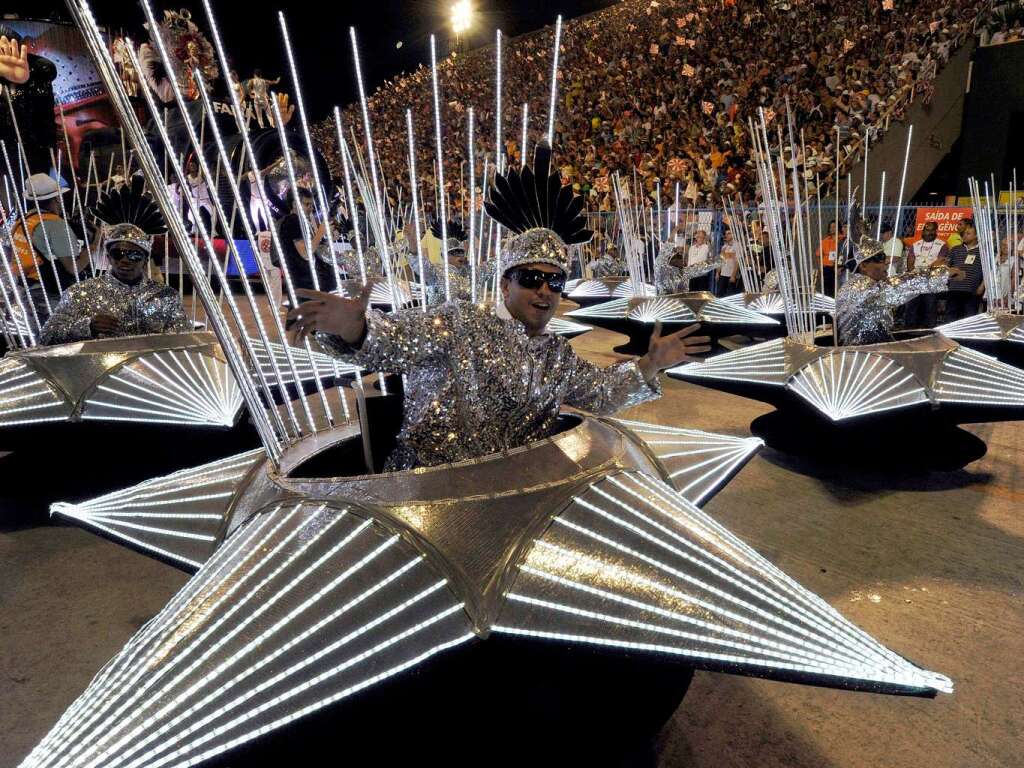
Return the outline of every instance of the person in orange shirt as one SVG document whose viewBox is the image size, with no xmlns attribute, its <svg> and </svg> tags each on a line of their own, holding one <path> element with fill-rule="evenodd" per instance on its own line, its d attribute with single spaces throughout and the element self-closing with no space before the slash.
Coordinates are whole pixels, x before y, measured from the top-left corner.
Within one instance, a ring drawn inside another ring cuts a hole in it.
<svg viewBox="0 0 1024 768">
<path fill-rule="evenodd" d="M 828 236 L 821 240 L 818 252 L 818 260 L 822 264 L 824 287 L 825 293 L 830 296 L 835 296 L 835 274 L 836 255 L 840 246 L 845 239 L 845 234 L 841 226 L 837 239 L 836 232 L 836 222 L 834 221 L 829 224 Z"/>
</svg>

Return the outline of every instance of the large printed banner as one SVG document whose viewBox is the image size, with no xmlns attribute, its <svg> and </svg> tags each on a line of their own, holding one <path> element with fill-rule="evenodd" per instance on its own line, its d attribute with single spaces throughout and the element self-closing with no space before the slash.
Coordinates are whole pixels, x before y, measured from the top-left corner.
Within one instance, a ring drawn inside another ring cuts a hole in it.
<svg viewBox="0 0 1024 768">
<path fill-rule="evenodd" d="M 924 225 L 929 222 L 935 222 L 938 226 L 938 239 L 945 240 L 956 231 L 957 224 L 962 219 L 972 217 L 972 207 L 922 207 L 917 209 L 914 236 L 915 241 L 920 238 Z"/>
</svg>

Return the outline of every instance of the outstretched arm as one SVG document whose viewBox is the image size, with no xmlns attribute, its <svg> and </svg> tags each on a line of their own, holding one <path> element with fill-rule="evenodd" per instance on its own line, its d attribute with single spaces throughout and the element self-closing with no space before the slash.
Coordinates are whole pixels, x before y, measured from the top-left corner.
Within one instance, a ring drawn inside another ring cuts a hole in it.
<svg viewBox="0 0 1024 768">
<path fill-rule="evenodd" d="M 418 309 L 401 311 L 385 315 L 376 311 L 368 311 L 371 285 L 367 284 L 358 298 L 348 299 L 332 294 L 308 290 L 297 290 L 298 295 L 309 300 L 288 313 L 288 324 L 297 330 L 297 341 L 301 341 L 311 333 L 317 333 L 317 339 L 329 352 L 370 370 L 404 373 L 432 358 L 445 353 L 453 337 L 450 316 L 444 310 L 425 313 Z"/>
<path fill-rule="evenodd" d="M 893 307 L 901 305 L 920 295 L 931 293 L 939 293 L 947 290 L 949 280 L 962 277 L 963 273 L 960 269 L 938 266 L 928 269 L 904 273 L 882 281 L 883 294 L 887 303 Z"/>
</svg>

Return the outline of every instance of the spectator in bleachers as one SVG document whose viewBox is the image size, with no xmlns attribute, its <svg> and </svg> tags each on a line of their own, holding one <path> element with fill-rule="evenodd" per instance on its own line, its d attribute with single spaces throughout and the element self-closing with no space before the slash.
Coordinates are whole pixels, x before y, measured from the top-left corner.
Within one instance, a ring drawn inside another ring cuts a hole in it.
<svg viewBox="0 0 1024 768">
<path fill-rule="evenodd" d="M 685 5 L 669 1 L 625 0 L 592 14 L 568 21 L 563 28 L 555 142 L 564 179 L 589 198 L 592 210 L 608 209 L 607 178 L 610 172 L 636 173 L 648 197 L 660 181 L 664 204 L 674 200 L 676 183 L 686 204 L 707 205 L 740 191 L 752 198 L 754 187 L 746 125 L 763 109 L 773 131 L 780 124 L 788 99 L 805 146 L 797 161 L 812 186 L 816 174 L 825 185 L 835 169 L 837 127 L 842 169 L 855 163 L 865 134 L 883 129 L 893 117 L 899 120 L 921 77 L 929 77 L 971 33 L 984 0 L 917 0 L 883 12 L 880 3 L 865 4 L 859 0 L 813 0 L 785 5 L 743 0 L 721 5 L 703 1 Z M 528 140 L 532 146 L 546 122 L 552 34 L 550 28 L 504 42 L 505 149 L 511 162 L 519 162 L 524 152 L 518 129 L 519 105 L 529 100 L 531 123 Z M 476 109 L 476 152 L 494 153 L 494 48 L 486 47 L 441 61 L 442 114 L 447 133 L 463 132 L 469 105 Z M 429 68 L 423 67 L 384 84 L 370 99 L 371 117 L 376 125 L 403 125 L 407 106 L 413 113 L 423 188 L 433 189 L 433 118 Z M 387 178 L 397 185 L 406 179 L 406 140 L 403 130 L 378 133 L 377 152 Z M 465 141 L 454 141 L 444 156 L 446 181 L 452 194 L 457 194 Z M 332 120 L 317 127 L 324 151 L 340 171 Z M 360 125 L 357 112 L 350 106 L 347 124 Z"/>
</svg>

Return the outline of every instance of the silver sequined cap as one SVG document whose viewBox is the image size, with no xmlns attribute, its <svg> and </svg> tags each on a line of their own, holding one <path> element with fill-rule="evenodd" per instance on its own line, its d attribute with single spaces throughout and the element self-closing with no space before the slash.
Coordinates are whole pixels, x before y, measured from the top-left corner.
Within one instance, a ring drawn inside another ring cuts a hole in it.
<svg viewBox="0 0 1024 768">
<path fill-rule="evenodd" d="M 560 237 L 552 230 L 544 228 L 533 228 L 511 238 L 507 243 L 502 255 L 502 275 L 519 266 L 540 263 L 552 265 L 560 269 L 565 273 L 569 274 L 568 248 Z"/>
<path fill-rule="evenodd" d="M 151 253 L 153 238 L 140 228 L 132 224 L 116 224 L 116 225 L 104 227 L 104 244 L 105 248 L 116 242 L 127 242 L 137 246 L 147 254 Z"/>
</svg>

